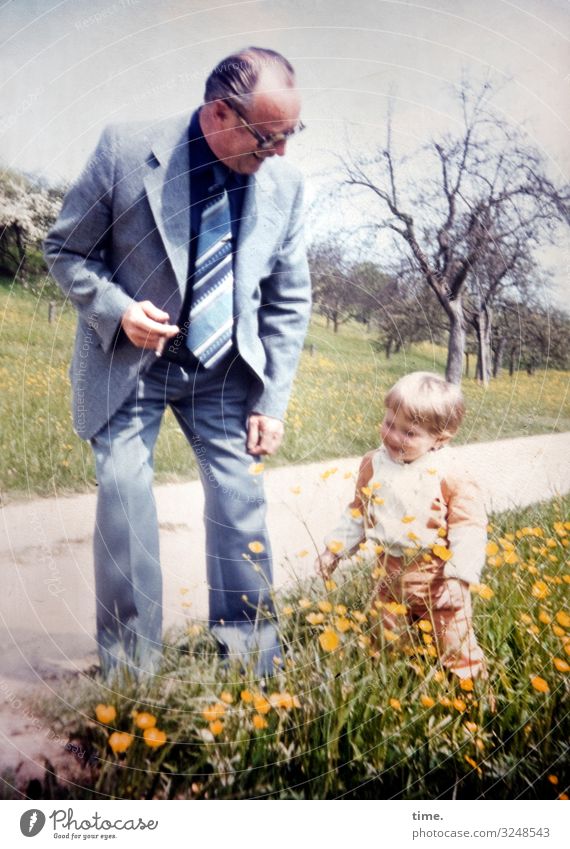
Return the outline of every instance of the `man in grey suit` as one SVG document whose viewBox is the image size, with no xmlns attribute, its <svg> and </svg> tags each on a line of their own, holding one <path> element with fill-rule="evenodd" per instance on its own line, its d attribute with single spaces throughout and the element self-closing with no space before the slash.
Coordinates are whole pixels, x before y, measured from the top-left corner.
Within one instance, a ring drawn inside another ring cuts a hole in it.
<svg viewBox="0 0 570 849">
<path fill-rule="evenodd" d="M 283 418 L 309 317 L 310 285 L 302 232 L 302 182 L 298 171 L 282 160 L 289 138 L 303 128 L 293 68 L 284 57 L 270 50 L 250 47 L 220 62 L 207 79 L 204 103 L 192 116 L 151 125 L 108 126 L 84 172 L 66 196 L 59 218 L 46 239 L 45 252 L 51 273 L 78 310 L 78 327 L 72 367 L 75 431 L 93 444 L 99 489 L 94 544 L 98 647 L 104 674 L 123 667 L 152 672 L 159 668 L 162 644 L 162 590 L 156 510 L 152 490 L 154 447 L 165 408 L 169 404 L 196 456 L 205 493 L 206 552 L 211 628 L 225 654 L 255 661 L 258 675 L 270 675 L 281 653 L 271 597 L 272 570 L 270 546 L 265 525 L 265 503 L 258 459 L 277 450 L 283 435 Z"/>
</svg>

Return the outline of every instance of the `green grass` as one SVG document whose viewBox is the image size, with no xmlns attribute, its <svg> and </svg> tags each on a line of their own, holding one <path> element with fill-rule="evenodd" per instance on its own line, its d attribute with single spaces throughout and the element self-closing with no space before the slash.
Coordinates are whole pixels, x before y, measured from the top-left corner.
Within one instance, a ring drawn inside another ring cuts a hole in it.
<svg viewBox="0 0 570 849">
<path fill-rule="evenodd" d="M 40 705 L 58 735 L 67 735 L 91 756 L 91 768 L 85 770 L 85 788 L 62 785 L 69 797 L 158 798 L 363 798 L 434 799 L 439 798 L 554 799 L 570 787 L 568 744 L 570 737 L 570 630 L 568 549 L 570 497 L 494 517 L 490 537 L 500 553 L 490 552 L 482 586 L 474 593 L 476 633 L 488 659 L 489 680 L 476 682 L 471 692 L 447 677 L 423 644 L 419 628 L 410 625 L 411 649 L 383 642 L 372 600 L 373 585 L 369 563 L 335 573 L 336 585 L 317 581 L 291 589 L 277 600 L 288 658 L 262 695 L 250 674 L 220 666 L 211 636 L 189 620 L 186 630 L 171 634 L 160 679 L 138 686 L 132 683 L 110 690 L 89 676 L 58 686 L 58 698 Z M 167 739 L 159 748 L 149 748 L 132 712 L 149 712 Z M 133 735 L 124 753 L 113 752 L 111 734 L 118 731 Z M 326 627 L 338 634 L 336 649 L 325 652 L 318 639 Z M 117 716 L 96 721 L 96 704 L 112 705 Z M 324 610 L 323 623 L 309 624 L 307 616 Z"/>
<path fill-rule="evenodd" d="M 70 388 L 67 374 L 75 327 L 74 310 L 60 305 L 55 323 L 47 323 L 48 301 L 38 294 L 5 284 L 0 289 L 0 337 L 2 396 L 0 403 L 0 426 L 4 437 L 0 466 L 0 486 L 5 496 L 31 493 L 43 495 L 76 491 L 91 487 L 95 479 L 90 447 L 73 434 L 70 411 Z M 375 349 L 374 340 L 360 324 L 344 325 L 337 336 L 325 328 L 320 318 L 315 318 L 309 334 L 287 416 L 286 440 L 278 456 L 270 461 L 270 465 L 308 462 L 341 456 L 358 455 L 377 443 L 377 426 L 383 412 L 382 400 L 386 389 L 403 373 L 420 369 L 444 371 L 445 351 L 427 344 L 412 347 L 387 360 Z M 529 376 L 524 372 L 502 377 L 485 390 L 470 379 L 463 381 L 469 411 L 458 440 L 466 442 L 482 441 L 529 434 L 558 432 L 570 429 L 570 411 L 566 400 L 569 373 L 547 370 Z M 158 482 L 197 476 L 196 464 L 172 414 L 167 413 L 157 444 L 155 468 Z"/>
</svg>

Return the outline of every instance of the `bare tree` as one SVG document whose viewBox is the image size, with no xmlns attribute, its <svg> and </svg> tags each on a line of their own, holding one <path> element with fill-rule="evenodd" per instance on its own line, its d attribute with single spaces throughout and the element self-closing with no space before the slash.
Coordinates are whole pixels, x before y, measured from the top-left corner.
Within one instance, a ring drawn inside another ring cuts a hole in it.
<svg viewBox="0 0 570 849">
<path fill-rule="evenodd" d="M 394 232 L 417 271 L 435 294 L 448 319 L 449 333 L 446 375 L 451 382 L 459 383 L 461 378 L 466 327 L 464 296 L 469 277 L 474 275 L 492 253 L 499 254 L 518 240 L 525 240 L 529 248 L 553 234 L 556 224 L 568 218 L 567 196 L 546 177 L 540 154 L 531 147 L 521 133 L 494 114 L 489 106 L 490 86 L 486 84 L 476 96 L 465 84 L 458 93 L 464 128 L 459 136 L 446 135 L 430 143 L 418 156 L 412 172 L 428 176 L 405 183 L 393 153 L 390 118 L 386 146 L 371 161 L 345 162 L 347 184 L 374 192 L 387 214 L 379 219 L 376 229 Z M 473 291 L 481 294 L 477 304 L 472 297 L 471 309 L 481 327 L 481 338 L 487 344 L 491 330 L 491 302 L 474 282 Z M 488 366 L 481 354 L 481 374 L 488 375 Z"/>
</svg>

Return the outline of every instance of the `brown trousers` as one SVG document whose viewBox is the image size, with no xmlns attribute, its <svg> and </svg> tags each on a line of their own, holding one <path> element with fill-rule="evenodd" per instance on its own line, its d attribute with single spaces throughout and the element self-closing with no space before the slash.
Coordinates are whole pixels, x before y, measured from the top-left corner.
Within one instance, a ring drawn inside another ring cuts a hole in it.
<svg viewBox="0 0 570 849">
<path fill-rule="evenodd" d="M 457 579 L 444 577 L 444 562 L 436 558 L 428 562 L 422 562 L 417 559 L 407 563 L 401 558 L 387 556 L 379 558 L 378 565 L 384 567 L 386 574 L 377 586 L 377 593 L 380 621 L 389 634 L 402 638 L 408 632 L 412 623 L 422 620 L 431 624 L 431 632 L 426 624 L 424 633 L 429 633 L 443 666 L 461 678 L 473 678 L 486 673 L 483 653 L 478 643 L 473 629 L 471 596 L 468 585 Z M 395 603 L 406 605 L 408 611 L 404 614 L 393 609 Z"/>
</svg>

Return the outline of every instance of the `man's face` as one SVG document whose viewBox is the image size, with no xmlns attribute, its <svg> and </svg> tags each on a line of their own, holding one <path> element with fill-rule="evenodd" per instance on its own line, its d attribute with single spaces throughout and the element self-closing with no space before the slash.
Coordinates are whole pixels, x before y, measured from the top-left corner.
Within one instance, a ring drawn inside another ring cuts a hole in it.
<svg viewBox="0 0 570 849">
<path fill-rule="evenodd" d="M 252 174 L 259 170 L 266 158 L 277 155 L 282 156 L 286 153 L 287 140 L 279 141 L 269 150 L 261 150 L 255 137 L 228 103 L 222 102 L 216 104 L 216 116 L 219 129 L 214 137 L 207 139 L 218 158 L 232 170 L 241 174 Z M 272 136 L 278 133 L 286 133 L 294 129 L 299 121 L 301 107 L 299 94 L 296 88 L 286 87 L 282 77 L 274 73 L 266 72 L 262 77 L 253 95 L 251 104 L 247 110 L 242 109 L 243 119 L 264 137 Z"/>
<path fill-rule="evenodd" d="M 393 461 L 408 463 L 418 459 L 432 449 L 440 447 L 445 441 L 431 433 L 427 428 L 407 416 L 399 409 L 394 411 L 388 408 L 381 425 L 381 437 L 384 445 Z"/>
</svg>

